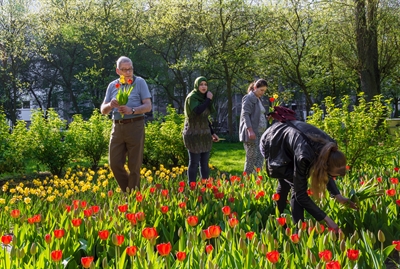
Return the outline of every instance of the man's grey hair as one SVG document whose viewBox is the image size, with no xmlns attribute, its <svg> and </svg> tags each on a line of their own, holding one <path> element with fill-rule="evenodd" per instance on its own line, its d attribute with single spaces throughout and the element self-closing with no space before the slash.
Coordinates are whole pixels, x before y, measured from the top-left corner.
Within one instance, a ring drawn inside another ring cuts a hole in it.
<svg viewBox="0 0 400 269">
<path fill-rule="evenodd" d="M 121 63 L 129 63 L 133 66 L 132 60 L 129 58 L 125 56 L 121 56 L 117 61 L 116 64 L 117 68 L 119 68 Z"/>
</svg>

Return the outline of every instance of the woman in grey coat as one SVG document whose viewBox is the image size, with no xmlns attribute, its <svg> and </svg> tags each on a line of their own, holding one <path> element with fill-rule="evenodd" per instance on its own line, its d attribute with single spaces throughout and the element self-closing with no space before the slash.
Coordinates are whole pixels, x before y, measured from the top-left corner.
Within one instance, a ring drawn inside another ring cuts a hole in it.
<svg viewBox="0 0 400 269">
<path fill-rule="evenodd" d="M 261 98 L 267 89 L 268 83 L 263 79 L 259 79 L 249 85 L 248 92 L 242 99 L 242 108 L 240 116 L 239 139 L 243 143 L 246 154 L 246 158 L 244 167 L 244 171 L 248 174 L 252 173 L 257 168 L 262 168 L 263 162 L 263 157 L 259 148 L 260 138 L 267 127 L 267 120 L 265 114 L 265 108 L 262 103 Z"/>
</svg>

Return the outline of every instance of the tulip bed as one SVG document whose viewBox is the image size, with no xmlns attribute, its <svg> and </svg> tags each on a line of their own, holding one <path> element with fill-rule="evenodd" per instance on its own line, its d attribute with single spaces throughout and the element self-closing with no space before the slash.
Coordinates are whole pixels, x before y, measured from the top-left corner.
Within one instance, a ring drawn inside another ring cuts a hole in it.
<svg viewBox="0 0 400 269">
<path fill-rule="evenodd" d="M 398 170 L 397 166 L 350 172 L 336 181 L 344 196 L 351 197 L 358 201 L 359 212 L 338 204 L 328 195 L 318 203 L 341 228 L 341 232 L 335 233 L 306 214 L 306 221 L 295 224 L 291 222 L 289 206 L 286 214 L 279 215 L 274 202 L 278 197 L 275 192 L 276 182 L 261 171 L 250 175 L 227 175 L 214 171 L 213 178 L 198 181 L 197 185 L 187 186 L 186 167 L 142 169 L 142 187 L 127 196 L 119 190 L 111 172 L 106 166 L 96 171 L 80 167 L 68 170 L 63 178 L 53 177 L 21 183 L 10 181 L 3 185 L 0 197 L 0 231 L 2 243 L 0 250 L 0 268 L 210 268 L 397 268 L 399 260 L 400 242 Z"/>
</svg>

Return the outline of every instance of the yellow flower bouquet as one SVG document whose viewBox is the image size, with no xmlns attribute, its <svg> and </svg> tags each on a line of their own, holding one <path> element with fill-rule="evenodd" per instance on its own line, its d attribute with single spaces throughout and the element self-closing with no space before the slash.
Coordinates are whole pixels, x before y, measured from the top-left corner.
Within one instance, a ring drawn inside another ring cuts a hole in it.
<svg viewBox="0 0 400 269">
<path fill-rule="evenodd" d="M 120 77 L 119 83 L 118 83 L 115 85 L 117 89 L 119 89 L 117 94 L 116 96 L 116 100 L 117 100 L 119 105 L 126 105 L 128 101 L 129 96 L 133 89 L 134 89 L 135 85 L 132 85 L 133 81 L 130 79 L 129 79 L 126 81 L 124 76 L 122 74 Z M 122 119 L 124 116 L 124 115 L 122 112 L 121 115 Z"/>
</svg>

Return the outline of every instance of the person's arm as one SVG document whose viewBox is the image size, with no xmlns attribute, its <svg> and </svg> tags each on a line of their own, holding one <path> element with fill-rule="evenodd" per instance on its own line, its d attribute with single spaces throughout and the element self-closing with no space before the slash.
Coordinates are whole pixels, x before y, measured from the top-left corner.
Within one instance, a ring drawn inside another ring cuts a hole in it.
<svg viewBox="0 0 400 269">
<path fill-rule="evenodd" d="M 247 135 L 250 140 L 252 140 L 256 139 L 256 136 L 251 122 L 250 115 L 251 115 L 255 104 L 251 101 L 251 96 L 248 94 L 244 96 L 242 100 L 242 105 L 241 116 L 244 120 L 246 129 L 247 131 Z"/>
<path fill-rule="evenodd" d="M 340 194 L 340 192 L 335 182 L 332 177 L 329 176 L 329 179 L 327 185 L 327 190 L 329 191 L 330 195 L 334 197 L 335 196 L 339 194 Z"/>
<path fill-rule="evenodd" d="M 209 105 L 210 105 L 211 101 L 211 99 L 207 98 L 206 98 L 203 103 L 194 108 L 193 111 L 195 113 L 198 115 L 199 115 L 204 112 Z"/>
</svg>

